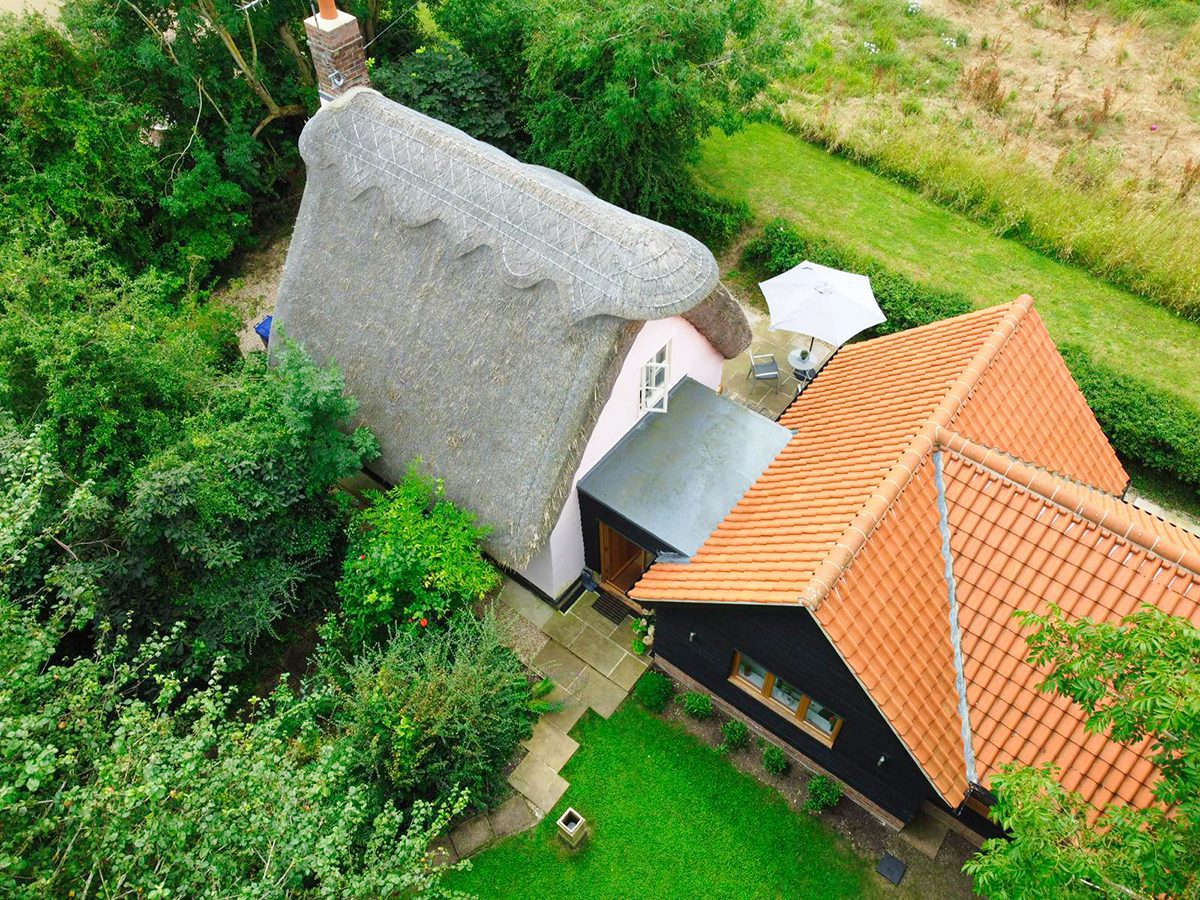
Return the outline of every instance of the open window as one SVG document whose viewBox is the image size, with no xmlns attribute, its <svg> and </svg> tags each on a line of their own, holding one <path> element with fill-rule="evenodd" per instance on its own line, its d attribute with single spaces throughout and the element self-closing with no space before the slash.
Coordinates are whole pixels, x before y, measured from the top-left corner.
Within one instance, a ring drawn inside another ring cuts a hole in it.
<svg viewBox="0 0 1200 900">
<path fill-rule="evenodd" d="M 639 412 L 667 412 L 668 394 L 670 379 L 670 343 L 668 342 L 648 361 L 642 366 L 640 381 Z"/>
<path fill-rule="evenodd" d="M 828 746 L 832 746 L 843 724 L 841 716 L 823 704 L 815 700 L 746 655 L 736 651 L 730 680 L 740 688 L 773 708 L 779 713 L 795 720 L 796 724 L 815 738 Z"/>
</svg>

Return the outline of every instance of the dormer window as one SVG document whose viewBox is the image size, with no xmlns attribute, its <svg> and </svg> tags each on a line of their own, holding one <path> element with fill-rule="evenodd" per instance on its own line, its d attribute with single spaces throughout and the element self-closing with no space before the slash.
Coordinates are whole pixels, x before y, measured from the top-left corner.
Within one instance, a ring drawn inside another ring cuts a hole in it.
<svg viewBox="0 0 1200 900">
<path fill-rule="evenodd" d="M 670 364 L 669 357 L 670 343 L 668 342 L 648 361 L 641 368 L 639 412 L 667 412 L 668 390 L 670 378 Z"/>
</svg>

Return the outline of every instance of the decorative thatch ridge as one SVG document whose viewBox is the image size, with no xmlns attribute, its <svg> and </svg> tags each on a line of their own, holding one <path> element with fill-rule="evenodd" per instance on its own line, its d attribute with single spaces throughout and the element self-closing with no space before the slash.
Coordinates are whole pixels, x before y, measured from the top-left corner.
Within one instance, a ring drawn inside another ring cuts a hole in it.
<svg viewBox="0 0 1200 900">
<path fill-rule="evenodd" d="M 384 454 L 372 467 L 389 480 L 399 479 L 412 458 L 419 458 L 446 483 L 448 493 L 494 528 L 487 548 L 502 564 L 521 567 L 543 546 L 562 508 L 588 438 L 642 321 L 683 315 L 729 359 L 749 345 L 750 331 L 737 303 L 718 285 L 716 263 L 703 245 L 683 233 L 603 203 L 565 175 L 525 164 L 446 125 L 361 88 L 337 99 L 308 122 L 299 142 L 309 175 L 280 290 L 275 322 L 319 361 L 337 361 L 360 404 L 360 418 L 378 433 Z"/>
</svg>

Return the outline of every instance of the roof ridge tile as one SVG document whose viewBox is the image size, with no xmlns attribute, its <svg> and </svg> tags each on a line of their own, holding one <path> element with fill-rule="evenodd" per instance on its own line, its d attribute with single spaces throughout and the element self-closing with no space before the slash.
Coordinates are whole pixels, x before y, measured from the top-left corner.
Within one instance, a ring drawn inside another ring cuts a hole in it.
<svg viewBox="0 0 1200 900">
<path fill-rule="evenodd" d="M 1011 339 L 1034 304 L 1033 298 L 1026 293 L 1009 304 L 1007 309 L 907 446 L 816 570 L 798 599 L 801 604 L 815 611 L 833 586 L 853 561 L 895 500 L 911 479 L 914 471 L 933 448 L 938 428 L 947 428 L 1005 345 Z"/>
<path fill-rule="evenodd" d="M 1052 503 L 1072 516 L 1115 534 L 1150 554 L 1200 577 L 1200 554 L 1148 529 L 1137 521 L 1137 515 L 1122 515 L 1122 507 L 1136 510 L 1129 502 L 1089 485 L 1084 485 L 1051 470 L 1033 465 L 976 442 L 951 429 L 941 428 L 935 434 L 936 444 L 968 462 Z M 988 463 L 988 457 L 993 453 L 1011 461 L 1008 469 L 1003 473 Z M 1109 495 L 1120 506 L 1106 507 L 1096 502 L 1089 492 Z"/>
</svg>

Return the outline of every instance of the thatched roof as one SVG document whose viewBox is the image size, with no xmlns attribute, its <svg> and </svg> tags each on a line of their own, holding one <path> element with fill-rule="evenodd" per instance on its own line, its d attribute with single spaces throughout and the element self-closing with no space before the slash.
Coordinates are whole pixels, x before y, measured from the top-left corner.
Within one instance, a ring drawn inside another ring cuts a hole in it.
<svg viewBox="0 0 1200 900">
<path fill-rule="evenodd" d="M 750 332 L 738 305 L 719 287 L 716 262 L 704 246 L 683 233 L 602 202 L 560 173 L 527 165 L 446 125 L 361 88 L 336 100 L 307 123 L 299 144 L 309 175 L 280 290 L 275 322 L 319 361 L 336 361 L 360 404 L 360 418 L 378 434 L 384 455 L 371 466 L 388 480 L 398 480 L 414 457 L 445 480 L 448 494 L 493 528 L 487 549 L 505 565 L 520 567 L 541 548 L 562 509 L 583 449 L 642 321 L 684 315 L 729 359 L 749 344 Z"/>
</svg>

